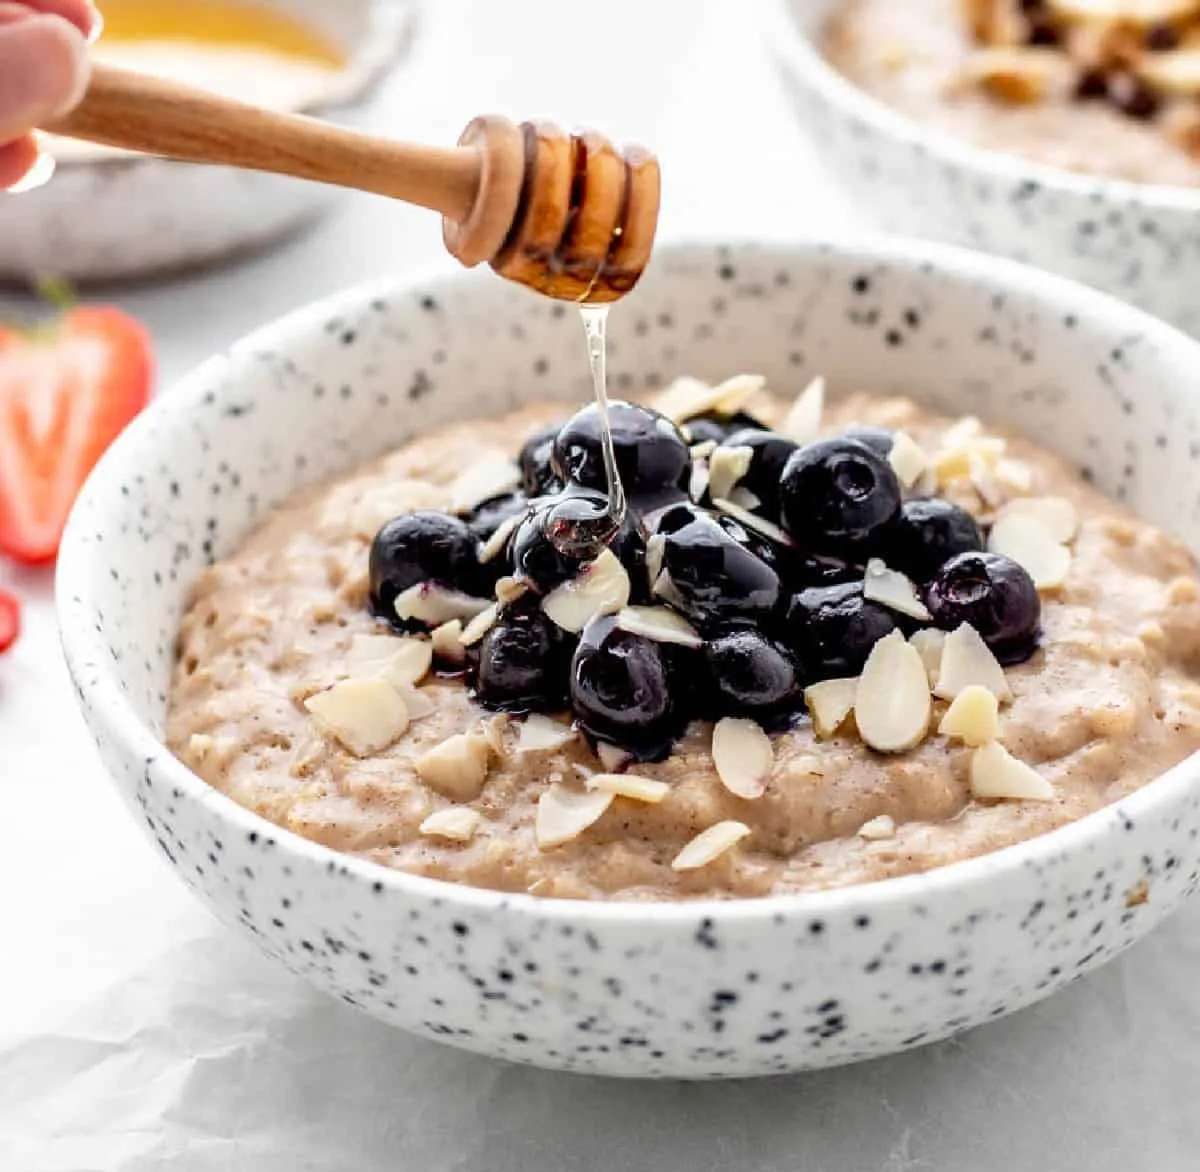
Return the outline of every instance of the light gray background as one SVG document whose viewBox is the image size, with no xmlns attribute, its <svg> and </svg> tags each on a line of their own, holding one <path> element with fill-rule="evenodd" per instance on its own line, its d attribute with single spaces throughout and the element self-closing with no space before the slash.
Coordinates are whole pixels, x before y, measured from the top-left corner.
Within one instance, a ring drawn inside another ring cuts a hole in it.
<svg viewBox="0 0 1200 1172">
<path fill-rule="evenodd" d="M 173 879 L 106 784 L 75 710 L 56 646 L 48 579 L 0 568 L 0 581 L 32 599 L 24 642 L 0 663 L 0 1172 L 563 1172 L 744 1170 L 748 1172 L 1172 1172 L 1200 1167 L 1200 990 L 1200 908 L 1181 914 L 1131 954 L 1043 1005 L 959 1039 L 886 1061 L 808 1077 L 718 1085 L 614 1084 L 509 1067 L 407 1038 L 311 991 L 218 926 Z M 476 112 L 547 115 L 653 143 L 666 164 L 665 233 L 786 234 L 855 226 L 813 169 L 773 79 L 755 27 L 759 0 L 600 0 L 593 7 L 561 0 L 429 0 L 413 56 L 384 97 L 379 122 L 397 135 L 449 142 Z M 443 261 L 435 219 L 376 199 L 354 197 L 315 235 L 234 269 L 119 295 L 155 331 L 164 384 L 260 322 L 356 280 Z"/>
</svg>

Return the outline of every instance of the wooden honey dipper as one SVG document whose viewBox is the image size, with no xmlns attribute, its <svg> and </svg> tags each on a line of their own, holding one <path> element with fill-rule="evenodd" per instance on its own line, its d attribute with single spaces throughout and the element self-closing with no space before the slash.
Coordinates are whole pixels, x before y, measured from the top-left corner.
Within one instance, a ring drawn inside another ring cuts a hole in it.
<svg viewBox="0 0 1200 1172">
<path fill-rule="evenodd" d="M 277 173 L 384 195 L 442 213 L 446 248 L 467 267 L 488 261 L 498 274 L 557 299 L 585 303 L 611 302 L 633 289 L 649 261 L 659 216 L 660 174 L 656 157 L 638 146 L 619 152 L 605 137 L 590 131 L 570 135 L 547 123 L 514 124 L 496 115 L 477 118 L 468 125 L 455 149 L 405 143 L 355 132 L 304 116 L 272 111 L 162 79 L 96 63 L 84 101 L 70 114 L 43 130 L 114 147 L 187 161 Z"/>
</svg>

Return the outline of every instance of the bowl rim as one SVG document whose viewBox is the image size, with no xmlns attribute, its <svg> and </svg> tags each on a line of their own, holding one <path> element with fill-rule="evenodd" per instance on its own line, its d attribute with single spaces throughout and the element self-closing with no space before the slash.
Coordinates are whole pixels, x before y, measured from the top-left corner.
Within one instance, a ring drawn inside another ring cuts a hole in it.
<svg viewBox="0 0 1200 1172">
<path fill-rule="evenodd" d="M 1035 182 L 1041 187 L 1081 199 L 1105 198 L 1144 210 L 1200 214 L 1200 188 L 1150 183 L 1073 171 L 976 145 L 903 114 L 865 92 L 842 75 L 819 52 L 812 38 L 802 31 L 793 15 L 795 0 L 769 0 L 763 10 L 764 35 L 772 54 L 808 81 L 830 105 L 843 108 L 880 135 L 900 141 L 913 149 L 965 170 L 983 174 L 992 179 L 1016 185 Z"/>
<path fill-rule="evenodd" d="M 385 82 L 392 68 L 409 50 L 415 37 L 418 17 L 414 0 L 361 0 L 368 12 L 367 29 L 359 44 L 354 47 L 338 77 L 337 84 L 324 96 L 289 108 L 286 112 L 319 117 L 328 117 L 371 100 Z M 84 143 L 71 152 L 54 158 L 56 171 L 117 167 L 126 169 L 153 165 L 192 166 L 184 161 L 127 151 L 98 148 L 93 155 Z"/>
<path fill-rule="evenodd" d="M 692 927 L 699 921 L 748 923 L 786 918 L 818 920 L 966 893 L 1075 852 L 1179 802 L 1200 776 L 1200 750 L 1116 802 L 1045 834 L 981 855 L 907 875 L 814 891 L 738 899 L 700 899 L 669 902 L 567 899 L 493 890 L 412 874 L 334 850 L 282 827 L 232 801 L 175 757 L 140 717 L 122 689 L 85 593 L 92 565 L 107 547 L 88 540 L 89 516 L 106 515 L 105 502 L 119 500 L 126 462 L 142 448 L 141 435 L 172 415 L 188 414 L 217 380 L 228 378 L 229 362 L 265 351 L 284 352 L 292 339 L 317 335 L 331 317 L 344 317 L 379 298 L 397 299 L 415 292 L 456 290 L 481 278 L 440 264 L 355 285 L 299 308 L 252 331 L 223 352 L 203 361 L 157 397 L 103 455 L 77 500 L 64 535 L 55 576 L 56 615 L 63 654 L 80 703 L 90 708 L 125 758 L 155 764 L 180 801 L 188 800 L 252 840 L 268 840 L 300 861 L 369 884 L 373 890 L 458 906 L 466 913 L 506 912 L 543 920 L 601 926 L 633 922 Z M 1176 328 L 1097 290 L 1027 265 L 953 246 L 875 234 L 851 234 L 780 242 L 747 237 L 691 238 L 660 246 L 660 256 L 678 259 L 754 255 L 775 257 L 786 263 L 826 264 L 833 256 L 854 267 L 880 263 L 976 284 L 984 282 L 1008 294 L 1053 301 L 1096 329 L 1140 329 L 1162 347 L 1161 365 L 1177 370 L 1200 361 L 1200 343 Z"/>
</svg>

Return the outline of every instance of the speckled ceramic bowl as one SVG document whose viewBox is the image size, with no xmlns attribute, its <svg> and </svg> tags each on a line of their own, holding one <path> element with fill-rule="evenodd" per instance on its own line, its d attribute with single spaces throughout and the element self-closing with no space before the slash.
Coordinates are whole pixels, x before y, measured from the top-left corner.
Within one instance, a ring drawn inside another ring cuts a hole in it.
<svg viewBox="0 0 1200 1172">
<path fill-rule="evenodd" d="M 479 1052 L 552 1067 L 628 1076 L 727 1077 L 819 1067 L 904 1049 L 1004 1014 L 1045 996 L 1114 956 L 1176 907 L 1200 879 L 1200 760 L 1192 759 L 1115 806 L 1042 839 L 928 874 L 824 893 L 734 903 L 584 904 L 481 891 L 402 874 L 345 857 L 274 827 L 210 788 L 164 749 L 161 738 L 175 633 L 192 581 L 281 501 L 451 418 L 502 412 L 530 397 L 584 401 L 587 390 L 582 332 L 574 311 L 477 273 L 354 290 L 273 325 L 197 371 L 141 417 L 103 460 L 73 514 L 58 570 L 61 623 L 70 670 L 103 759 L 133 811 L 182 879 L 228 923 L 294 972 L 387 1022 Z M 634 393 L 683 371 L 710 377 L 760 370 L 781 390 L 824 372 L 833 387 L 910 391 L 935 406 L 1022 427 L 1090 470 L 1096 481 L 1155 521 L 1200 543 L 1200 419 L 1194 394 L 1200 347 L 1168 327 L 1103 296 L 1018 266 L 934 246 L 854 244 L 777 248 L 701 246 L 662 250 L 642 287 L 614 312 L 612 370 L 617 388 Z"/>
<path fill-rule="evenodd" d="M 794 111 L 823 163 L 853 203 L 882 228 L 939 241 L 969 245 L 1069 276 L 1124 299 L 1200 335 L 1200 298 L 1196 294 L 1200 257 L 1200 191 L 1090 177 L 982 149 L 932 130 L 886 106 L 855 87 L 823 59 L 814 41 L 837 0 L 766 0 L 766 35 Z"/>
<path fill-rule="evenodd" d="M 261 248 L 303 227 L 329 207 L 339 189 L 289 178 L 86 148 L 61 158 L 51 183 L 25 195 L 0 195 L 0 281 L 25 282 L 52 275 L 76 282 L 119 280 L 182 271 Z M 371 97 L 407 44 L 414 17 L 410 0 L 271 0 L 271 5 L 298 17 L 345 50 L 349 64 L 325 97 L 300 112 L 350 125 L 363 124 L 369 117 Z"/>
</svg>

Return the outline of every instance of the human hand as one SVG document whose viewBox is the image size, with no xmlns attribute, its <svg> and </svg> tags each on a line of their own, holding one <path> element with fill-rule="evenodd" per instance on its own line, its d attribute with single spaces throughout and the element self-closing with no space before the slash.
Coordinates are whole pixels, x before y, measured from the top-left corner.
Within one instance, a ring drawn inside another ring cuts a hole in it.
<svg viewBox="0 0 1200 1172">
<path fill-rule="evenodd" d="M 99 24 L 99 15 L 90 0 L 0 0 L 0 191 L 19 183 L 37 161 L 38 149 L 30 130 L 69 111 L 81 98 L 87 86 L 89 67 L 86 39 Z"/>
</svg>

